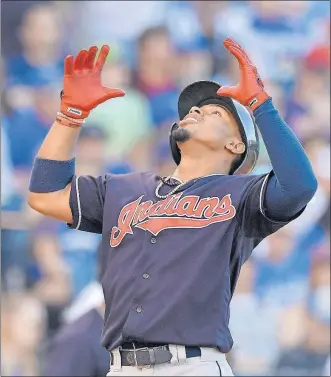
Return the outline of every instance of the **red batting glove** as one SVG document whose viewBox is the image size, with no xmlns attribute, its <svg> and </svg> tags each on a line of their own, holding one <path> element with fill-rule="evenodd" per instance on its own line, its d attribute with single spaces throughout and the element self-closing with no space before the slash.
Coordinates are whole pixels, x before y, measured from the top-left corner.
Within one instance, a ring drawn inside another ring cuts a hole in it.
<svg viewBox="0 0 331 377">
<path fill-rule="evenodd" d="M 216 92 L 220 96 L 227 96 L 232 98 L 245 106 L 247 106 L 253 111 L 271 97 L 265 92 L 263 83 L 259 76 L 257 70 L 242 47 L 229 38 L 227 38 L 223 44 L 230 52 L 233 55 L 237 58 L 240 69 L 240 79 L 239 84 L 233 87 L 229 86 L 223 86 Z"/>
<path fill-rule="evenodd" d="M 75 58 L 71 55 L 66 57 L 65 61 L 63 90 L 61 98 L 61 112 L 70 118 L 81 119 L 87 118 L 91 110 L 100 104 L 112 98 L 120 97 L 125 95 L 124 91 L 120 89 L 113 89 L 102 86 L 101 79 L 101 73 L 110 49 L 106 44 L 101 49 L 98 58 L 95 60 L 98 50 L 97 46 L 93 46 L 88 50 L 81 50 Z"/>
</svg>

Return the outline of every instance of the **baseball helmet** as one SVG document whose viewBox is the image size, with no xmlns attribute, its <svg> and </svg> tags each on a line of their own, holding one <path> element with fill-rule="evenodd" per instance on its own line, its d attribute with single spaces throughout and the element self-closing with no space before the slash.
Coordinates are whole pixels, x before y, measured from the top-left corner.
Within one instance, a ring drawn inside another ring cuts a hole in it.
<svg viewBox="0 0 331 377">
<path fill-rule="evenodd" d="M 216 93 L 221 86 L 218 83 L 210 81 L 198 81 L 186 87 L 180 94 L 178 102 L 178 109 L 179 119 L 182 120 L 189 112 L 193 106 L 200 107 L 209 104 L 216 104 L 221 106 L 228 110 L 234 117 L 238 125 L 242 139 L 246 147 L 245 151 L 241 156 L 241 158 L 233 168 L 230 174 L 247 174 L 252 171 L 257 161 L 259 152 L 259 143 L 257 129 L 254 120 L 246 108 L 236 101 L 228 97 L 222 96 L 218 96 Z M 170 147 L 173 158 L 176 164 L 179 165 L 181 158 L 181 153 L 172 135 L 173 131 L 180 126 L 175 122 L 171 128 L 169 139 Z"/>
</svg>

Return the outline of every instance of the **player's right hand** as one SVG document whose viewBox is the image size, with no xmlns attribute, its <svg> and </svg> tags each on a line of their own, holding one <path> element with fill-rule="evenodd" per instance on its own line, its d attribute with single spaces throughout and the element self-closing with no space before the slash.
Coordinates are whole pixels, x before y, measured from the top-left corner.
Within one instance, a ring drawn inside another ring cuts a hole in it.
<svg viewBox="0 0 331 377">
<path fill-rule="evenodd" d="M 218 95 L 231 97 L 232 99 L 236 100 L 243 105 L 248 107 L 252 112 L 270 98 L 266 92 L 262 81 L 258 73 L 256 68 L 251 61 L 246 52 L 242 47 L 230 38 L 227 38 L 223 43 L 225 47 L 238 61 L 240 70 L 240 79 L 238 85 L 234 86 L 222 86 L 217 92 Z"/>
<path fill-rule="evenodd" d="M 87 117 L 92 109 L 109 99 L 124 96 L 125 92 L 123 90 L 103 87 L 101 81 L 101 74 L 108 54 L 110 49 L 108 45 L 103 45 L 97 58 L 96 57 L 98 50 L 97 46 L 92 46 L 88 51 L 83 49 L 79 52 L 75 58 L 70 55 L 66 57 L 64 64 L 64 73 L 63 90 L 61 94 L 61 112 L 70 118 L 83 119 Z"/>
</svg>

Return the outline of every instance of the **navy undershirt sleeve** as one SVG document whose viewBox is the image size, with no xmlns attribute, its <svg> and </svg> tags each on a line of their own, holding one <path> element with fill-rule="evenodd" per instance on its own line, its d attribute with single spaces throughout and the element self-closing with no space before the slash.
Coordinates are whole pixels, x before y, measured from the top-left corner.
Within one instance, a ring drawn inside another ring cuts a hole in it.
<svg viewBox="0 0 331 377">
<path fill-rule="evenodd" d="M 317 181 L 308 157 L 300 143 L 290 128 L 280 115 L 278 111 L 274 106 L 271 99 L 270 99 L 255 110 L 253 114 L 269 155 L 274 174 L 270 175 L 266 187 L 264 198 L 264 206 L 267 216 L 272 219 L 282 221 L 288 220 L 296 216 L 308 203 L 314 195 L 317 189 Z"/>
</svg>

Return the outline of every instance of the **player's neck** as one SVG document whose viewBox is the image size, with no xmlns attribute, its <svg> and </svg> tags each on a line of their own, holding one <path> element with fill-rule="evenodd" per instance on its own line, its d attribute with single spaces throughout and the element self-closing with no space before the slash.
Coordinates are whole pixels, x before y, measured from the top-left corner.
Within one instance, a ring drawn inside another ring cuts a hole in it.
<svg viewBox="0 0 331 377">
<path fill-rule="evenodd" d="M 172 176 L 179 179 L 184 182 L 190 181 L 192 179 L 210 175 L 213 174 L 223 174 L 228 175 L 229 171 L 230 162 L 223 161 L 219 157 L 215 159 L 214 156 L 204 156 L 204 158 L 199 158 L 186 156 L 182 156 L 181 163 L 176 169 Z"/>
</svg>

